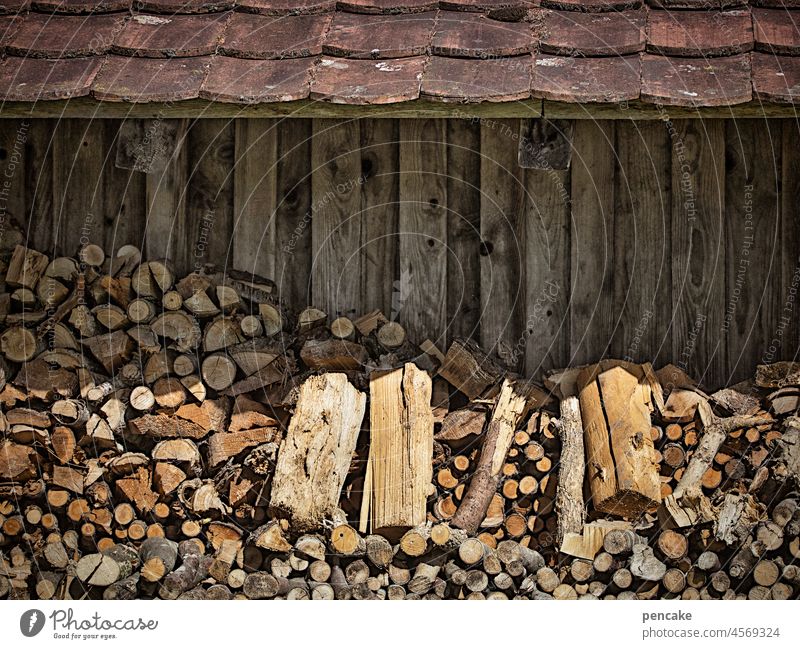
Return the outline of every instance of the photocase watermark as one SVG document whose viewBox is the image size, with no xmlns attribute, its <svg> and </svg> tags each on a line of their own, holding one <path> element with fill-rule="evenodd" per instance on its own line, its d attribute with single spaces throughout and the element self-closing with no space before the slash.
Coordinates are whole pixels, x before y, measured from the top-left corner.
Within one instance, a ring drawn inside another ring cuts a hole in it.
<svg viewBox="0 0 800 649">
<path fill-rule="evenodd" d="M 774 362 L 777 358 L 783 346 L 784 335 L 796 318 L 796 307 L 798 296 L 798 290 L 800 290 L 800 259 L 795 267 L 784 301 L 783 306 L 778 316 L 778 322 L 773 336 L 765 349 L 762 359 L 762 363 L 768 364 Z"/>
<path fill-rule="evenodd" d="M 197 275 L 202 272 L 204 266 L 209 240 L 213 230 L 216 219 L 216 215 L 214 210 L 208 209 L 200 221 L 198 237 L 193 251 L 194 263 L 194 271 Z"/>
<path fill-rule="evenodd" d="M 750 266 L 750 253 L 755 241 L 753 213 L 753 202 L 752 197 L 753 185 L 745 185 L 744 214 L 744 234 L 740 251 L 734 283 L 726 308 L 721 329 L 723 333 L 727 333 L 733 321 L 745 282 L 746 276 Z"/>
<path fill-rule="evenodd" d="M 313 203 L 300 220 L 292 232 L 288 241 L 283 247 L 283 252 L 289 255 L 293 255 L 296 247 L 301 237 L 307 229 L 313 218 L 313 214 L 318 210 L 326 205 L 335 198 L 350 191 L 356 187 L 363 185 L 367 181 L 367 176 L 362 174 L 356 178 L 338 183 L 330 189 L 327 190 L 321 198 Z"/>
<path fill-rule="evenodd" d="M 654 316 L 654 312 L 648 308 L 642 315 L 634 331 L 634 335 L 629 346 L 626 354 L 623 359 L 628 362 L 634 362 L 634 359 L 640 347 L 642 339 L 648 328 Z"/>
<path fill-rule="evenodd" d="M 677 159 L 680 172 L 679 186 L 683 197 L 683 206 L 688 223 L 697 220 L 697 214 L 694 185 L 692 174 L 692 166 L 686 155 L 686 147 L 683 139 L 678 132 L 667 111 L 662 104 L 656 104 L 660 120 L 664 123 Z"/>
<path fill-rule="evenodd" d="M 29 609 L 20 616 L 20 631 L 26 637 L 34 637 L 43 631 L 49 618 L 53 638 L 64 640 L 109 640 L 119 638 L 118 632 L 153 631 L 158 628 L 159 621 L 154 619 L 144 619 L 140 617 L 122 618 L 106 617 L 97 612 L 87 617 L 77 617 L 72 608 L 56 609 L 48 615 L 38 609 Z"/>
<path fill-rule="evenodd" d="M 676 364 L 682 370 L 687 371 L 690 361 L 694 353 L 699 335 L 705 325 L 707 319 L 706 315 L 698 313 L 695 318 L 693 326 L 687 337 L 687 340 Z"/>
<path fill-rule="evenodd" d="M 30 122 L 22 121 L 18 128 L 11 148 L 8 152 L 0 186 L 0 239 L 1 241 L 6 229 L 8 221 L 8 201 L 17 169 L 22 160 L 30 126 Z"/>
</svg>

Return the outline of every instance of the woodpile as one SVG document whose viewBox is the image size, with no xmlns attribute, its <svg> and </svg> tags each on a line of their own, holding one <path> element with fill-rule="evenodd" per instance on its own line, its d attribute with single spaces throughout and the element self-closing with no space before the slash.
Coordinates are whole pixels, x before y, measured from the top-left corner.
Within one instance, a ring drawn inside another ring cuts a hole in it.
<svg viewBox="0 0 800 649">
<path fill-rule="evenodd" d="M 166 260 L 143 260 L 137 248 L 125 245 L 114 256 L 91 244 L 70 257 L 52 258 L 19 245 L 3 262 L 0 304 L 0 598 L 327 599 L 787 599 L 800 595 L 800 367 L 787 362 L 758 367 L 753 381 L 707 395 L 681 369 L 611 361 L 549 373 L 542 386 L 516 375 L 468 340 L 454 340 L 445 353 L 429 341 L 409 341 L 402 326 L 376 311 L 353 320 L 282 303 L 272 281 L 249 274 L 204 271 L 176 278 Z"/>
</svg>

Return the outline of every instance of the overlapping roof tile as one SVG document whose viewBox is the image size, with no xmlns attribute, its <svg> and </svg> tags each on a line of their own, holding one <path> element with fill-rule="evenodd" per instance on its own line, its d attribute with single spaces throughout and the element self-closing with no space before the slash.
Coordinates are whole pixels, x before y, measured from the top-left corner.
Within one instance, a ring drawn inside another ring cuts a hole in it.
<svg viewBox="0 0 800 649">
<path fill-rule="evenodd" d="M 167 102 L 197 99 L 245 105 L 303 100 L 359 104 L 390 104 L 418 100 L 447 102 L 510 102 L 540 99 L 572 103 L 602 103 L 630 101 L 687 107 L 726 106 L 750 102 L 793 104 L 800 103 L 800 0 L 377 0 L 4 0 L 0 5 L 0 94 L 2 101 L 30 102 L 91 96 L 100 101 Z"/>
</svg>

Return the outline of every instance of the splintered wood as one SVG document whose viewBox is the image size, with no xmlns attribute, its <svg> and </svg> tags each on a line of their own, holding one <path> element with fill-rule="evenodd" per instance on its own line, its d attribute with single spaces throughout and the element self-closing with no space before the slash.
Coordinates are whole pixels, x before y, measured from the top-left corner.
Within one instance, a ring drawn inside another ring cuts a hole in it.
<svg viewBox="0 0 800 649">
<path fill-rule="evenodd" d="M 579 398 L 586 440 L 587 473 L 594 507 L 597 511 L 623 516 L 634 516 L 655 508 L 661 501 L 660 484 L 653 443 L 650 435 L 651 425 L 646 387 L 629 367 L 619 365 L 604 369 L 600 365 L 587 368 L 578 376 Z"/>
<path fill-rule="evenodd" d="M 432 383 L 429 375 L 412 364 L 406 364 L 403 369 L 374 372 L 370 378 L 370 447 L 364 487 L 364 502 L 361 513 L 361 531 L 365 532 L 369 520 L 372 532 L 395 537 L 411 527 L 423 524 L 426 519 L 426 501 L 432 477 L 433 440 L 434 425 L 431 404 Z"/>
<path fill-rule="evenodd" d="M 309 379 L 301 386 L 294 415 L 280 449 L 274 476 L 270 506 L 275 512 L 288 519 L 298 532 L 321 528 L 324 520 L 333 517 L 356 444 L 366 407 L 366 396 L 351 385 L 344 374 L 326 374 Z"/>
</svg>

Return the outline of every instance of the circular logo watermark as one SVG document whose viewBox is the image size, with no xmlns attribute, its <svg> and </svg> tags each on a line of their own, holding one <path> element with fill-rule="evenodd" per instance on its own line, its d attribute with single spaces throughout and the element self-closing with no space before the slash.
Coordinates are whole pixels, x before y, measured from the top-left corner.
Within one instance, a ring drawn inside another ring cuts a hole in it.
<svg viewBox="0 0 800 649">
<path fill-rule="evenodd" d="M 20 629 L 23 635 L 27 637 L 33 637 L 40 633 L 44 626 L 45 622 L 45 616 L 43 612 L 37 609 L 31 609 L 26 611 L 21 615 L 20 622 Z"/>
</svg>

